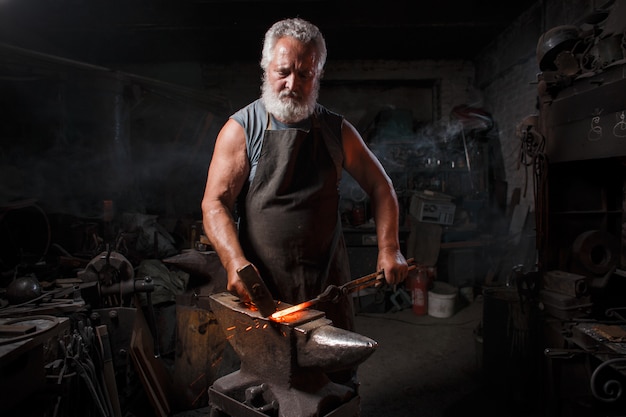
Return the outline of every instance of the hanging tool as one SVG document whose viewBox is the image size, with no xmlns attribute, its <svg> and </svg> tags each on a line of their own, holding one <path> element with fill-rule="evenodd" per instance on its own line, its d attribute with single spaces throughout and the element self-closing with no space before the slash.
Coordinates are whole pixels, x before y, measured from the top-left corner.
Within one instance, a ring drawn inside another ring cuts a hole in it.
<svg viewBox="0 0 626 417">
<path fill-rule="evenodd" d="M 96 327 L 96 333 L 102 361 L 102 377 L 104 385 L 103 390 L 107 397 L 110 404 L 113 417 L 121 417 L 122 415 L 113 362 L 113 358 L 107 325 L 100 325 Z"/>
<path fill-rule="evenodd" d="M 348 282 L 340 286 L 334 285 L 330 285 L 319 295 L 312 299 L 276 312 L 269 317 L 274 320 L 279 321 L 284 317 L 288 315 L 312 306 L 320 302 L 338 302 L 341 297 L 359 290 L 374 286 L 379 287 L 385 283 L 384 271 L 382 270 L 364 276 Z M 416 265 L 413 258 L 406 261 L 409 265 L 409 270 L 415 269 Z"/>
</svg>

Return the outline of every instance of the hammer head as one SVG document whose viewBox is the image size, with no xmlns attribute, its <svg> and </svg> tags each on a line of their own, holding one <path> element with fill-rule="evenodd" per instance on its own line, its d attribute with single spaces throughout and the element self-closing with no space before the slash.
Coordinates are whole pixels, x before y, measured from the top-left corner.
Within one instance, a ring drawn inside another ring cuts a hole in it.
<svg viewBox="0 0 626 417">
<path fill-rule="evenodd" d="M 264 317 L 268 317 L 276 311 L 276 305 L 271 294 L 264 282 L 261 278 L 256 268 L 251 264 L 247 264 L 247 265 L 237 270 L 238 275 L 246 287 L 252 301 L 255 305 L 260 313 Z"/>
</svg>

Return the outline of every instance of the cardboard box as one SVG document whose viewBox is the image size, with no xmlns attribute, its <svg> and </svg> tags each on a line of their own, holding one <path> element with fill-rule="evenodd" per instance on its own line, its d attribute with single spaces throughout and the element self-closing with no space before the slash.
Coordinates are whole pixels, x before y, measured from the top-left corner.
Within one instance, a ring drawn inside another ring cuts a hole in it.
<svg viewBox="0 0 626 417">
<path fill-rule="evenodd" d="M 409 211 L 412 216 L 420 222 L 433 223 L 445 225 L 453 225 L 456 206 L 452 201 L 453 197 L 445 194 L 427 190 L 414 194 L 412 198 Z"/>
</svg>

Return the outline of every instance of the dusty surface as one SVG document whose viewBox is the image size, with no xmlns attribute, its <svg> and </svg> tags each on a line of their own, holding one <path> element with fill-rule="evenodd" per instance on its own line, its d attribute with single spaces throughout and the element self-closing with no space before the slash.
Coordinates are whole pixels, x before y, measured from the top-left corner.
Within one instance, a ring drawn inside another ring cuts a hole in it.
<svg viewBox="0 0 626 417">
<path fill-rule="evenodd" d="M 359 367 L 361 406 L 361 417 L 376 417 L 383 416 L 405 417 L 453 416 L 457 407 L 464 411 L 462 415 L 467 415 L 465 400 L 472 399 L 472 394 L 480 383 L 480 368 L 477 353 L 475 331 L 482 317 L 482 303 L 478 300 L 460 308 L 449 318 L 438 318 L 425 315 L 418 316 L 408 309 L 393 313 L 357 315 L 356 331 L 378 341 L 378 350 Z"/>
</svg>

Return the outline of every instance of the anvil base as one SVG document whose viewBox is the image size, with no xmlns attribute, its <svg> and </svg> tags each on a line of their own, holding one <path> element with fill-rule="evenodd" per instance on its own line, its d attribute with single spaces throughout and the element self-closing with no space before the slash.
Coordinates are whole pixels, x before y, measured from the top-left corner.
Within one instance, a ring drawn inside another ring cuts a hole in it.
<svg viewBox="0 0 626 417">
<path fill-rule="evenodd" d="M 238 370 L 216 380 L 209 390 L 209 402 L 212 408 L 211 417 L 305 417 L 358 417 L 360 410 L 360 398 L 353 390 L 346 386 L 330 382 L 315 392 L 307 392 L 262 381 L 256 376 Z"/>
</svg>

